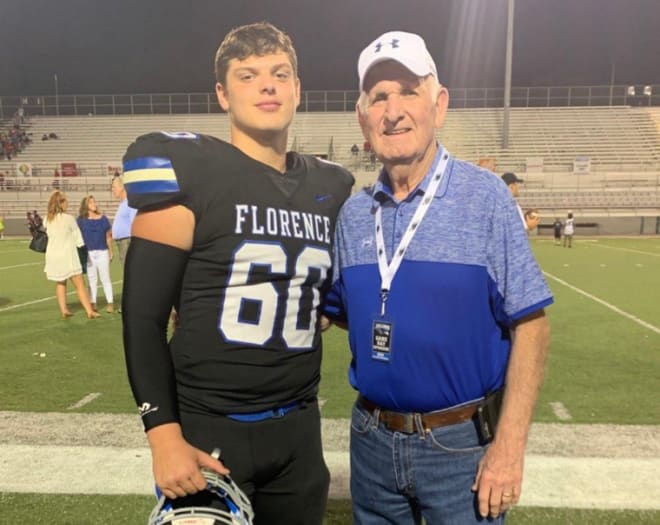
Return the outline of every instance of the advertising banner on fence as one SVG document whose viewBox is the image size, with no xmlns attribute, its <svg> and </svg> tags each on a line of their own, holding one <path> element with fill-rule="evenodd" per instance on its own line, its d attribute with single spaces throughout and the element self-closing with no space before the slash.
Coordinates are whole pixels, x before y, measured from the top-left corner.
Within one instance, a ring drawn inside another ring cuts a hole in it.
<svg viewBox="0 0 660 525">
<path fill-rule="evenodd" d="M 16 163 L 15 168 L 15 172 L 16 176 L 25 177 L 30 177 L 33 175 L 32 168 L 32 163 L 22 162 L 20 163 Z"/>
<path fill-rule="evenodd" d="M 77 165 L 75 162 L 61 162 L 61 173 L 62 177 L 73 177 L 78 176 Z"/>
<path fill-rule="evenodd" d="M 576 156 L 574 160 L 573 167 L 573 172 L 576 174 L 590 174 L 591 161 L 590 157 L 586 156 Z"/>
</svg>

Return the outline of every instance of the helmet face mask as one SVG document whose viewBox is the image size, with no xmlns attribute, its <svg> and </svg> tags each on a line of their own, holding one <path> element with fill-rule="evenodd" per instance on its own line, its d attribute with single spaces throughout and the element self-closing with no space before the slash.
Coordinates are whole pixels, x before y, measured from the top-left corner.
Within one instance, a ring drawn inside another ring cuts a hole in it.
<svg viewBox="0 0 660 525">
<path fill-rule="evenodd" d="M 172 508 L 172 501 L 163 495 L 161 495 L 157 504 L 154 508 L 149 517 L 148 525 L 253 525 L 254 513 L 250 501 L 240 488 L 228 477 L 203 469 L 203 474 L 207 482 L 207 491 L 215 495 L 218 501 L 222 503 L 224 508 L 200 507 L 190 507 Z"/>
</svg>

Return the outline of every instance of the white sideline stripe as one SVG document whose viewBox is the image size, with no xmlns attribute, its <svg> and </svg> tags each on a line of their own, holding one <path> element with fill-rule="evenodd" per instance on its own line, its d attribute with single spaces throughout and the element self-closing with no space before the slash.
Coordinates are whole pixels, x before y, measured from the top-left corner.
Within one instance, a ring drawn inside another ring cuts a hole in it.
<svg viewBox="0 0 660 525">
<path fill-rule="evenodd" d="M 79 408 L 86 405 L 90 403 L 96 399 L 101 396 L 101 393 L 97 392 L 95 393 L 90 393 L 85 396 L 77 402 L 67 407 L 67 410 L 73 410 Z"/>
<path fill-rule="evenodd" d="M 27 263 L 9 266 L 4 267 L 0 267 L 0 270 L 4 270 L 28 266 L 39 265 L 43 265 L 43 262 L 34 262 L 32 263 Z"/>
<path fill-rule="evenodd" d="M 10 306 L 8 307 L 0 308 L 0 312 L 8 311 L 11 310 L 26 306 L 28 306 L 55 299 L 55 295 L 50 297 L 48 297 L 15 305 Z M 68 292 L 67 296 L 75 292 Z"/>
<path fill-rule="evenodd" d="M 627 318 L 660 335 L 660 328 L 641 319 L 587 292 L 570 284 L 567 282 L 545 271 L 544 270 L 544 275 L 575 291 L 600 304 L 608 308 L 622 316 Z"/>
<path fill-rule="evenodd" d="M 40 303 L 47 301 L 56 299 L 56 296 L 47 297 L 31 301 L 10 306 L 2 308 L 0 308 L 0 313 L 11 310 Z M 67 296 L 72 295 L 76 293 L 75 289 L 67 292 Z M 123 280 L 119 280 L 111 283 L 115 285 L 123 282 Z"/>
<path fill-rule="evenodd" d="M 0 492 L 64 494 L 133 494 L 154 495 L 149 448 L 0 445 Z M 660 458 L 592 458 L 527 455 L 521 505 L 567 508 L 623 509 L 660 509 Z M 336 451 L 324 453 L 332 478 L 330 493 L 332 497 L 348 498 L 349 453 Z"/>
<path fill-rule="evenodd" d="M 550 402 L 551 409 L 558 419 L 564 421 L 571 420 L 572 417 L 568 410 L 563 403 L 559 402 Z"/>
<path fill-rule="evenodd" d="M 26 253 L 25 248 L 24 248 L 20 250 L 1 250 L 0 248 L 0 255 L 8 254 L 13 253 Z M 27 243 L 27 241 L 23 241 L 25 242 L 26 245 Z"/>
<path fill-rule="evenodd" d="M 624 251 L 634 253 L 656 257 L 660 257 L 660 254 L 653 253 L 640 250 L 633 249 L 620 247 L 616 247 L 605 244 L 594 243 L 593 246 L 615 250 Z"/>
</svg>

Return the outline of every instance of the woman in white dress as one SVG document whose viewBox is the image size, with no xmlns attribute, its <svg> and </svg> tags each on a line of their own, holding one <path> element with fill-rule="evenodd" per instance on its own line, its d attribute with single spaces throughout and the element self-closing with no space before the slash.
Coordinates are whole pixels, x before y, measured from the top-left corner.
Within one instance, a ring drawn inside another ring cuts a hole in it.
<svg viewBox="0 0 660 525">
<path fill-rule="evenodd" d="M 89 319 L 100 317 L 92 308 L 82 274 L 82 269 L 77 248 L 83 246 L 84 242 L 79 228 L 74 218 L 66 213 L 68 204 L 65 194 L 60 191 L 54 191 L 49 198 L 47 215 L 45 226 L 48 236 L 48 243 L 45 255 L 45 270 L 48 280 L 56 282 L 56 295 L 62 318 L 66 319 L 74 314 L 68 309 L 66 298 L 66 283 L 69 278 L 74 285 L 79 299 Z"/>
</svg>

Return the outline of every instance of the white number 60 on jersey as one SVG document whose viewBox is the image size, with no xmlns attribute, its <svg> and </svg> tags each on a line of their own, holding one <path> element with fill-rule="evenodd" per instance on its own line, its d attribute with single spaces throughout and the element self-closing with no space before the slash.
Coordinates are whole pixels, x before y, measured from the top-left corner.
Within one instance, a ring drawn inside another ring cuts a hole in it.
<svg viewBox="0 0 660 525">
<path fill-rule="evenodd" d="M 248 276 L 255 265 L 268 266 L 270 275 L 285 274 L 287 270 L 287 255 L 282 246 L 274 243 L 260 243 L 247 241 L 234 254 L 234 260 L 226 291 L 223 307 L 220 314 L 219 329 L 226 339 L 230 341 L 262 345 L 273 336 L 276 324 L 279 295 L 273 283 L 269 282 L 248 285 Z M 325 279 L 331 264 L 330 255 L 327 250 L 313 247 L 305 247 L 295 261 L 295 274 L 290 283 L 287 296 L 282 336 L 289 349 L 312 349 L 317 317 L 317 310 L 320 300 L 319 286 Z M 311 287 L 313 294 L 309 321 L 303 328 L 299 327 L 303 306 L 303 286 L 306 284 Z M 259 313 L 257 322 L 241 320 L 241 311 L 244 301 L 256 302 L 259 306 Z M 308 279 L 313 269 L 318 270 L 319 279 L 309 284 Z"/>
</svg>

